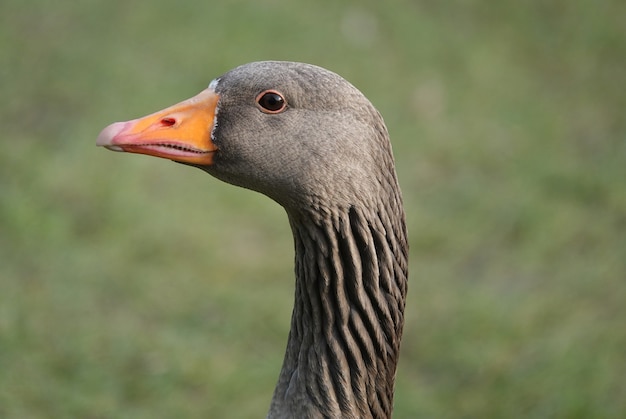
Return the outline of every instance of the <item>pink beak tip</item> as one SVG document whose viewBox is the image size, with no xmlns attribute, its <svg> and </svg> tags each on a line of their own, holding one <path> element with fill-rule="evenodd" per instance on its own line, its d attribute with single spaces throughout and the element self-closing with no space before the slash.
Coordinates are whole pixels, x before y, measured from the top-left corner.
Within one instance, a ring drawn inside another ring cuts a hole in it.
<svg viewBox="0 0 626 419">
<path fill-rule="evenodd" d="M 123 151 L 120 147 L 114 144 L 115 138 L 123 132 L 129 126 L 132 121 L 126 121 L 124 122 L 116 122 L 108 126 L 101 131 L 97 138 L 96 143 L 97 146 L 103 146 L 111 150 L 116 151 Z"/>
</svg>

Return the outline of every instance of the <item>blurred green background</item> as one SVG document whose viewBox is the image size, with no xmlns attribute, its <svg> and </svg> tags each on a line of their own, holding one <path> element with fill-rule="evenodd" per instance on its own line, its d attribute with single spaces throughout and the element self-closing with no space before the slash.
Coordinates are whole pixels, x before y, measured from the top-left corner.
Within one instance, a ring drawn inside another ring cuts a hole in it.
<svg viewBox="0 0 626 419">
<path fill-rule="evenodd" d="M 384 114 L 393 142 L 411 236 L 411 275 L 401 362 L 397 374 L 395 412 L 396 418 L 623 418 L 626 404 L 626 1 L 369 1 L 187 1 L 95 0 L 87 1 L 3 0 L 0 4 L 1 139 L 0 144 L 0 418 L 264 418 L 282 360 L 290 318 L 293 291 L 292 242 L 284 211 L 266 197 L 219 182 L 199 170 L 144 156 L 115 154 L 95 147 L 96 134 L 109 123 L 145 115 L 198 93 L 213 79 L 234 66 L 254 60 L 275 59 L 311 62 L 338 72 L 362 90 Z"/>
</svg>

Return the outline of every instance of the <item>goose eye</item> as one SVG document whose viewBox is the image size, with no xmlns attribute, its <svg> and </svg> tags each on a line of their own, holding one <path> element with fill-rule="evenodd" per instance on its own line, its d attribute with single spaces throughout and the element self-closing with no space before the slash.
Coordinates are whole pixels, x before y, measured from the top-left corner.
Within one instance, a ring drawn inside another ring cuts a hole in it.
<svg viewBox="0 0 626 419">
<path fill-rule="evenodd" d="M 283 96 L 279 93 L 275 91 L 265 91 L 257 96 L 257 102 L 265 113 L 278 113 L 283 111 L 286 106 L 286 102 Z"/>
</svg>

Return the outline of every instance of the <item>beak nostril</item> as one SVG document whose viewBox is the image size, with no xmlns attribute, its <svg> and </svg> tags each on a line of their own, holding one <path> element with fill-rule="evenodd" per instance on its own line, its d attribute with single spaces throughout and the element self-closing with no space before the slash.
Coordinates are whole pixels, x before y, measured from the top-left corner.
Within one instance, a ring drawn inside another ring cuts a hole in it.
<svg viewBox="0 0 626 419">
<path fill-rule="evenodd" d="M 171 117 L 164 117 L 166 118 L 162 118 L 160 122 L 162 126 L 169 127 L 175 125 L 176 121 L 177 120 Z"/>
</svg>

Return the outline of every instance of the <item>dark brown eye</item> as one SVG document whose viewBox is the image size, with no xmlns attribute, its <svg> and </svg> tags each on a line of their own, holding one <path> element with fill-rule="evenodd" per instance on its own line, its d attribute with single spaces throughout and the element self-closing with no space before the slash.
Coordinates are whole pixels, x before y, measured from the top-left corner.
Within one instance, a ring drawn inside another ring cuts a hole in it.
<svg viewBox="0 0 626 419">
<path fill-rule="evenodd" d="M 265 113 L 278 113 L 284 110 L 286 106 L 286 102 L 283 96 L 279 93 L 275 91 L 265 91 L 257 96 L 257 102 Z"/>
</svg>

